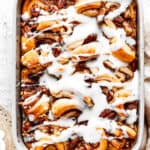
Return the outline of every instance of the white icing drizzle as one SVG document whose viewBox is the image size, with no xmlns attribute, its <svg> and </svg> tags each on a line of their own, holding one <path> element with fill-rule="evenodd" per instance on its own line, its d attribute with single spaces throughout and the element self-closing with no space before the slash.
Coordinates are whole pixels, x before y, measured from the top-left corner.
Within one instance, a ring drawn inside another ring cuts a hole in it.
<svg viewBox="0 0 150 150">
<path fill-rule="evenodd" d="M 21 17 L 24 21 L 28 20 L 30 17 L 28 13 L 29 12 L 25 12 Z"/>
<path fill-rule="evenodd" d="M 36 98 L 40 95 L 40 92 L 37 92 L 37 93 L 25 99 L 25 102 L 24 100 L 23 105 L 27 105 L 33 102 L 35 99 Z"/>
<path fill-rule="evenodd" d="M 48 119 L 53 120 L 54 118 L 54 117 L 51 110 L 50 110 L 48 115 Z"/>
<path fill-rule="evenodd" d="M 44 125 L 57 125 L 61 127 L 73 127 L 75 125 L 76 121 L 75 122 L 74 118 L 63 118 L 59 119 L 55 121 L 52 121 L 48 122 L 50 121 L 46 121 L 45 120 Z"/>
<path fill-rule="evenodd" d="M 127 118 L 127 122 L 128 124 L 132 124 L 136 122 L 137 120 L 137 110 L 135 109 L 131 110 L 127 110 L 127 113 L 129 117 Z"/>
<path fill-rule="evenodd" d="M 136 42 L 132 37 L 127 37 L 126 39 L 126 43 L 132 46 L 133 46 L 137 43 Z"/>
</svg>

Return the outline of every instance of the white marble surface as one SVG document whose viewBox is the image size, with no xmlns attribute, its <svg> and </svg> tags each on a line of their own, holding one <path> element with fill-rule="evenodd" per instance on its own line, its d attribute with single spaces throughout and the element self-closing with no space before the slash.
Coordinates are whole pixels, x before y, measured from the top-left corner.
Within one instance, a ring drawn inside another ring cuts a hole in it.
<svg viewBox="0 0 150 150">
<path fill-rule="evenodd" d="M 1 3 L 0 8 L 0 104 L 1 104 L 7 108 L 9 111 L 11 108 L 11 97 L 10 95 L 11 91 L 11 87 L 10 89 L 12 82 L 11 84 L 12 65 L 13 61 L 12 56 L 13 52 L 15 52 L 12 48 L 12 25 L 13 7 L 14 1 L 12 0 L 4 0 L 6 1 L 0 0 Z"/>
</svg>

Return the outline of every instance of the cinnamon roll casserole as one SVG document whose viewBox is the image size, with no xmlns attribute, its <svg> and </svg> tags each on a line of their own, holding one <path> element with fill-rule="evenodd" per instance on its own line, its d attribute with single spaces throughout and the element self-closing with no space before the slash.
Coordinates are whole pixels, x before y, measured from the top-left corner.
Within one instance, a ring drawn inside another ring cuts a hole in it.
<svg viewBox="0 0 150 150">
<path fill-rule="evenodd" d="M 22 111 L 22 136 L 27 149 L 32 150 L 131 150 L 136 141 L 138 130 L 137 126 L 138 122 L 139 80 L 137 46 L 137 19 L 136 14 L 137 10 L 135 0 L 24 0 L 22 4 L 21 29 L 21 93 L 20 104 Z"/>
</svg>

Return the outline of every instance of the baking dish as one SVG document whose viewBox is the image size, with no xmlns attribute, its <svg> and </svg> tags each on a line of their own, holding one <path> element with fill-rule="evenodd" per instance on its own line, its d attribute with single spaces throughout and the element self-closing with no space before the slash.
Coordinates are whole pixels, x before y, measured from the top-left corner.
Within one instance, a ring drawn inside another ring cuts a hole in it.
<svg viewBox="0 0 150 150">
<path fill-rule="evenodd" d="M 15 33 L 13 39 L 17 40 L 15 41 L 13 41 L 14 46 L 14 50 L 16 50 L 16 55 L 14 58 L 15 61 L 16 59 L 16 65 L 15 63 L 16 68 L 14 70 L 14 75 L 13 94 L 13 109 L 12 107 L 13 115 L 13 125 L 14 139 L 16 143 L 17 148 L 20 150 L 26 149 L 21 136 L 21 113 L 20 109 L 18 105 L 20 90 L 20 67 L 20 23 L 21 5 L 22 1 L 20 0 L 21 1 L 16 1 L 14 10 L 15 9 L 16 10 L 15 15 L 16 24 L 15 22 L 14 24 L 14 28 L 13 32 Z M 144 80 L 143 71 L 144 62 L 144 58 L 143 54 L 144 52 L 143 47 L 144 49 L 143 40 L 143 28 L 142 11 L 141 4 L 139 1 L 140 0 L 137 1 L 138 7 L 138 45 L 139 61 L 140 79 L 140 90 L 139 88 L 140 93 L 140 97 L 139 114 L 139 128 L 137 141 L 134 147 L 133 146 L 133 150 L 137 150 L 141 148 L 140 147 L 142 141 L 144 126 L 144 89 L 143 84 Z"/>
</svg>

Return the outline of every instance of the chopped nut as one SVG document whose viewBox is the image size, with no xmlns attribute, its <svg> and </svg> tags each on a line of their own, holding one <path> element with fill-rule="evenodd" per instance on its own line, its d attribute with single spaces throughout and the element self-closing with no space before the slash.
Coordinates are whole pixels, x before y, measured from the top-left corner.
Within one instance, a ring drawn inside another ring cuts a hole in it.
<svg viewBox="0 0 150 150">
<path fill-rule="evenodd" d="M 69 118 L 74 117 L 78 117 L 79 116 L 81 112 L 76 110 L 72 111 L 74 110 L 70 111 L 64 114 L 63 116 Z"/>
<path fill-rule="evenodd" d="M 100 117 L 104 118 L 113 119 L 116 117 L 117 113 L 114 111 L 110 109 L 105 109 L 100 115 Z"/>
<path fill-rule="evenodd" d="M 97 35 L 96 34 L 92 34 L 90 35 L 84 40 L 83 44 L 87 44 L 91 42 L 96 41 L 97 37 Z"/>
<path fill-rule="evenodd" d="M 125 76 L 126 81 L 132 79 L 134 75 L 135 74 L 131 71 L 133 70 L 131 70 L 127 67 L 120 67 L 119 70 L 119 72 L 123 73 Z"/>
<path fill-rule="evenodd" d="M 55 42 L 60 42 L 61 41 L 61 37 L 60 36 L 49 33 L 43 33 L 39 35 L 36 37 L 36 39 L 38 44 L 42 44 L 40 43 L 44 44 L 45 42 L 47 44 L 51 44 Z"/>
<path fill-rule="evenodd" d="M 26 33 L 31 32 L 31 27 L 28 25 L 24 25 L 26 26 L 22 27 L 21 31 L 23 35 Z"/>
<path fill-rule="evenodd" d="M 105 60 L 103 63 L 105 67 L 111 70 L 111 71 L 115 71 L 116 68 L 114 64 L 109 60 Z"/>
<path fill-rule="evenodd" d="M 137 109 L 138 105 L 138 102 L 136 101 L 131 102 L 125 103 L 125 109 L 130 109 L 128 110 Z"/>
<path fill-rule="evenodd" d="M 86 96 L 85 96 L 83 100 L 87 105 L 89 107 L 93 107 L 94 105 L 93 101 L 90 97 Z"/>
<path fill-rule="evenodd" d="M 117 16 L 114 20 L 115 25 L 118 27 L 122 27 L 122 25 L 124 21 L 123 17 L 121 16 Z"/>
<path fill-rule="evenodd" d="M 32 6 L 31 11 L 31 15 L 34 17 L 38 17 L 40 15 L 40 11 L 36 11 L 36 8 L 38 8 L 38 6 L 39 5 L 35 4 L 33 5 Z"/>
<path fill-rule="evenodd" d="M 61 47 L 54 47 L 53 49 L 52 47 L 52 52 L 54 56 L 54 57 L 58 57 L 60 55 L 61 51 Z"/>
<path fill-rule="evenodd" d="M 86 66 L 85 62 L 80 62 L 76 64 L 75 67 L 75 71 L 73 72 L 85 72 L 83 71 L 89 72 L 89 68 Z"/>
<path fill-rule="evenodd" d="M 58 0 L 58 7 L 59 9 L 63 8 L 66 4 L 66 1 L 64 0 Z"/>
<path fill-rule="evenodd" d="M 95 82 L 95 79 L 90 77 L 85 77 L 85 81 L 89 83 Z"/>
<path fill-rule="evenodd" d="M 116 72 L 115 74 L 118 79 L 122 82 L 126 81 L 126 78 L 124 74 L 120 72 Z"/>
<path fill-rule="evenodd" d="M 109 90 L 107 87 L 101 86 L 102 92 L 106 95 L 108 103 L 112 101 L 114 96 L 114 95 L 113 91 Z"/>
<path fill-rule="evenodd" d="M 136 71 L 137 68 L 138 70 L 138 60 L 136 59 L 129 64 L 129 68 L 134 72 Z"/>
</svg>

